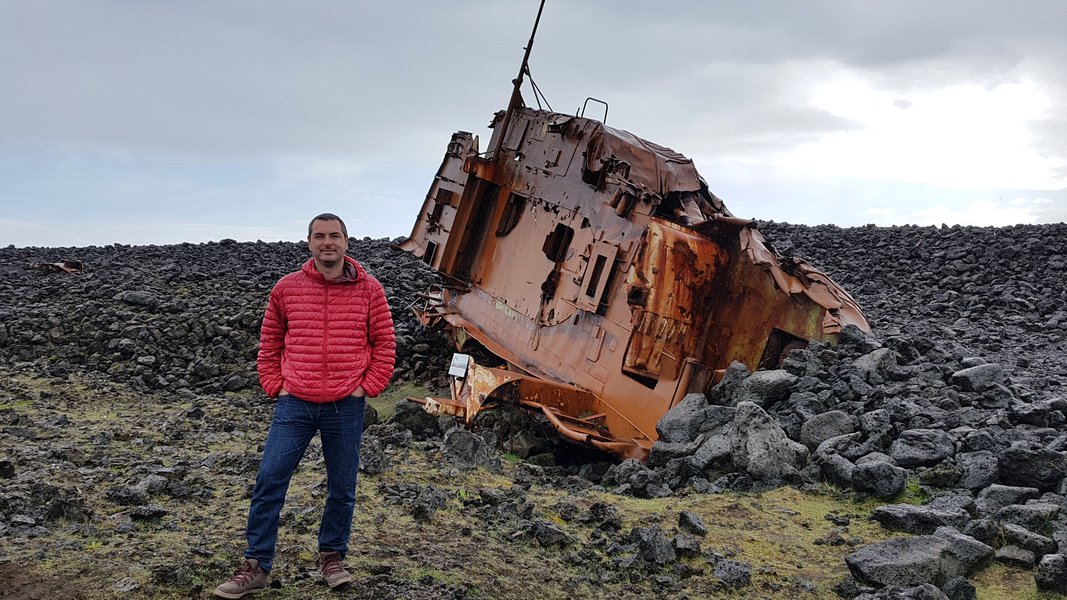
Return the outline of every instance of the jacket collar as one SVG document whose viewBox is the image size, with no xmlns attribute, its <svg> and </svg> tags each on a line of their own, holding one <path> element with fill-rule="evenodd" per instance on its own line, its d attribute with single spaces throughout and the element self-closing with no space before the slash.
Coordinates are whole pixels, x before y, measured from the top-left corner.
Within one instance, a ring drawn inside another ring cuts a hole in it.
<svg viewBox="0 0 1067 600">
<path fill-rule="evenodd" d="M 357 282 L 365 277 L 366 272 L 362 266 L 354 259 L 347 256 L 343 256 L 345 262 L 341 276 L 332 281 L 339 283 L 353 283 Z M 309 259 L 301 266 L 301 271 L 313 280 L 320 282 L 326 282 L 324 276 L 315 268 L 314 259 Z"/>
</svg>

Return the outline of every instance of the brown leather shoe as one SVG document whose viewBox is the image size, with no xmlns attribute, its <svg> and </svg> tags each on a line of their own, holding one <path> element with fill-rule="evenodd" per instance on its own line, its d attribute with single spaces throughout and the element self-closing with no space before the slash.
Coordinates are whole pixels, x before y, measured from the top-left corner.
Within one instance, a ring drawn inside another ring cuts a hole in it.
<svg viewBox="0 0 1067 600">
<path fill-rule="evenodd" d="M 351 575 L 347 572 L 342 564 L 339 552 L 320 552 L 319 567 L 324 580 L 331 589 L 337 588 L 351 582 Z"/>
<path fill-rule="evenodd" d="M 214 591 L 214 595 L 228 599 L 239 599 L 246 595 L 266 589 L 269 575 L 260 568 L 256 559 L 246 559 L 236 573 L 228 580 L 217 587 Z"/>
</svg>

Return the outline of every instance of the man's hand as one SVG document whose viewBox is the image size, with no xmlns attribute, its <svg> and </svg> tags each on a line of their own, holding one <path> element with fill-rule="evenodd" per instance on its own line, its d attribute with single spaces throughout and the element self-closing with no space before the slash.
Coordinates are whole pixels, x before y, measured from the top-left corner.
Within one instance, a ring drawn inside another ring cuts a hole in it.
<svg viewBox="0 0 1067 600">
<path fill-rule="evenodd" d="M 366 397 L 366 393 L 362 386 L 358 386 L 355 391 L 353 391 L 352 395 L 358 397 Z"/>
<path fill-rule="evenodd" d="M 290 395 L 288 391 L 283 387 L 279 392 L 278 396 L 280 397 L 281 396 Z"/>
</svg>

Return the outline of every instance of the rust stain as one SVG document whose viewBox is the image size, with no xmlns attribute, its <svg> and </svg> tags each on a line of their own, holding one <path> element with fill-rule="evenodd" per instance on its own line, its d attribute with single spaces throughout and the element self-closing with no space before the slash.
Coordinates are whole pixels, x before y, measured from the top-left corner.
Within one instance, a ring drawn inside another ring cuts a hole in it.
<svg viewBox="0 0 1067 600">
<path fill-rule="evenodd" d="M 37 262 L 31 264 L 31 268 L 44 271 L 63 273 L 76 273 L 81 272 L 84 268 L 82 261 L 70 260 L 66 261 L 49 263 Z"/>
</svg>

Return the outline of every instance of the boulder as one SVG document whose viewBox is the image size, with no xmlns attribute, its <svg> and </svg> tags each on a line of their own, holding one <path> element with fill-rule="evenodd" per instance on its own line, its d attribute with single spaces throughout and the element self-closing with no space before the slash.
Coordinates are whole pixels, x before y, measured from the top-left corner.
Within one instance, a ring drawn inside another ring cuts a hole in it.
<svg viewBox="0 0 1067 600">
<path fill-rule="evenodd" d="M 733 588 L 740 588 L 749 586 L 751 583 L 751 566 L 743 562 L 726 559 L 716 562 L 714 569 L 714 576 L 727 586 Z"/>
<path fill-rule="evenodd" d="M 962 443 L 961 449 L 966 452 L 971 452 L 984 450 L 993 452 L 995 454 L 1001 452 L 1010 445 L 1003 434 L 1003 430 L 998 427 L 985 427 L 966 433 Z"/>
<path fill-rule="evenodd" d="M 743 402 L 738 405 L 734 423 L 731 447 L 731 457 L 735 466 L 758 480 L 796 478 L 807 459 L 807 449 L 802 445 L 789 439 L 777 422 L 758 406 L 749 402 Z"/>
<path fill-rule="evenodd" d="M 667 442 L 660 440 L 654 442 L 649 453 L 649 464 L 655 467 L 665 466 L 671 459 L 683 458 L 687 457 L 695 453 L 701 446 L 703 439 L 699 437 L 691 442 Z"/>
<path fill-rule="evenodd" d="M 941 586 L 941 590 L 949 600 L 977 600 L 977 594 L 976 589 L 972 583 L 963 577 L 958 576 L 951 579 Z"/>
<path fill-rule="evenodd" d="M 857 465 L 870 462 L 885 462 L 894 466 L 897 466 L 894 460 L 889 455 L 879 452 L 871 452 L 871 453 L 864 455 L 856 460 Z"/>
<path fill-rule="evenodd" d="M 943 431 L 935 429 L 921 429 L 906 429 L 890 447 L 890 454 L 900 467 L 910 468 L 928 466 L 932 466 L 953 455 L 955 451 L 955 446 L 950 436 Z"/>
<path fill-rule="evenodd" d="M 823 364 L 816 352 L 817 347 L 813 344 L 806 348 L 794 350 L 788 353 L 782 364 L 783 369 L 800 377 L 812 377 L 826 371 Z"/>
<path fill-rule="evenodd" d="M 882 347 L 881 341 L 871 333 L 860 328 L 850 324 L 843 327 L 837 339 L 839 349 L 845 352 L 855 354 L 865 354 L 876 350 Z"/>
<path fill-rule="evenodd" d="M 679 514 L 679 528 L 683 531 L 685 531 L 701 537 L 706 536 L 708 532 L 707 528 L 703 520 L 697 515 L 690 511 L 681 511 Z"/>
<path fill-rule="evenodd" d="M 905 487 L 907 476 L 907 470 L 882 461 L 866 461 L 856 465 L 852 472 L 851 485 L 855 490 L 868 493 L 879 499 L 889 500 L 895 498 L 901 494 Z"/>
<path fill-rule="evenodd" d="M 631 534 L 638 546 L 638 556 L 646 562 L 658 565 L 663 565 L 675 562 L 677 558 L 675 547 L 665 533 L 659 526 L 654 525 L 646 528 L 634 528 Z"/>
<path fill-rule="evenodd" d="M 1067 474 L 1067 454 L 1043 448 L 1030 448 L 1014 446 L 1002 451 L 998 456 L 999 469 L 998 474 L 1002 483 L 1015 486 L 1033 487 L 1043 491 L 1055 491 Z"/>
<path fill-rule="evenodd" d="M 931 467 L 919 471 L 918 474 L 919 481 L 924 485 L 932 487 L 946 489 L 955 488 L 962 477 L 962 470 L 950 459 L 946 459 Z"/>
<path fill-rule="evenodd" d="M 1067 408 L 1067 399 L 1056 398 L 1054 399 L 1036 401 L 1028 404 L 1022 404 L 1014 407 L 1010 417 L 1014 423 L 1032 425 L 1038 427 L 1058 427 L 1063 425 L 1066 419 L 1064 413 Z"/>
<path fill-rule="evenodd" d="M 673 543 L 677 556 L 684 558 L 693 558 L 701 555 L 701 544 L 698 538 L 688 533 L 680 532 L 674 536 Z"/>
<path fill-rule="evenodd" d="M 819 414 L 804 422 L 801 427 L 800 442 L 814 451 L 822 442 L 832 438 L 855 432 L 855 424 L 852 418 L 848 413 L 838 410 L 833 410 Z"/>
<path fill-rule="evenodd" d="M 537 520 L 532 525 L 528 533 L 543 547 L 564 546 L 571 545 L 574 541 L 569 534 L 557 526 L 547 521 Z"/>
<path fill-rule="evenodd" d="M 512 426 L 509 434 L 500 441 L 503 450 L 521 458 L 533 461 L 535 457 L 546 454 L 551 455 L 552 448 L 558 441 L 556 437 L 545 430 L 526 427 L 517 428 Z M 493 430 L 493 436 L 498 434 Z"/>
<path fill-rule="evenodd" d="M 382 445 L 401 447 L 407 446 L 414 438 L 411 431 L 394 422 L 374 424 L 366 427 L 363 440 L 371 438 L 378 440 Z"/>
<path fill-rule="evenodd" d="M 628 459 L 616 465 L 611 466 L 604 475 L 600 484 L 611 489 L 617 493 L 628 493 L 640 497 L 662 497 L 670 494 L 670 489 L 664 484 L 661 476 L 655 471 L 649 468 L 636 459 Z"/>
<path fill-rule="evenodd" d="M 159 307 L 162 301 L 150 292 L 142 290 L 131 290 L 118 293 L 111 299 L 135 306 L 140 306 L 150 308 L 155 308 Z"/>
<path fill-rule="evenodd" d="M 972 516 L 976 514 L 976 504 L 973 498 L 968 494 L 960 494 L 952 492 L 941 492 L 925 503 L 925 506 L 939 511 L 952 512 L 962 510 Z"/>
<path fill-rule="evenodd" d="M 897 366 L 896 355 L 890 348 L 881 348 L 861 356 L 852 362 L 853 365 L 868 383 L 873 383 L 875 374 L 880 378 L 885 376 L 891 368 Z"/>
<path fill-rule="evenodd" d="M 871 453 L 871 445 L 867 442 L 863 441 L 863 433 L 858 433 L 847 434 L 830 438 L 821 443 L 815 450 L 814 457 L 818 459 L 823 456 L 830 453 L 837 453 L 844 457 L 850 461 L 854 461 Z"/>
<path fill-rule="evenodd" d="M 1009 544 L 998 548 L 995 553 L 995 558 L 996 562 L 1023 569 L 1032 569 L 1037 561 L 1033 552 L 1015 545 Z"/>
<path fill-rule="evenodd" d="M 406 400 L 402 400 L 397 402 L 394 408 L 394 416 L 389 420 L 412 432 L 417 439 L 424 439 L 440 435 L 441 431 L 437 417 L 428 413 L 418 404 Z"/>
<path fill-rule="evenodd" d="M 1001 509 L 1007 506 L 1024 503 L 1028 500 L 1037 498 L 1040 494 L 1038 489 L 1030 487 L 1010 486 L 998 484 L 993 484 L 979 492 L 976 500 L 977 510 L 980 515 L 994 515 Z"/>
<path fill-rule="evenodd" d="M 939 585 L 957 576 L 967 577 L 988 564 L 994 553 L 991 547 L 949 528 L 940 528 L 932 535 L 894 538 L 863 547 L 846 557 L 846 563 L 852 575 L 860 582 L 876 586 L 899 585 L 913 586 L 928 583 Z"/>
<path fill-rule="evenodd" d="M 979 490 L 998 482 L 999 472 L 998 462 L 995 455 L 986 449 L 981 451 L 961 453 L 956 456 L 956 462 L 961 472 L 961 476 L 957 484 L 960 487 L 973 490 Z"/>
<path fill-rule="evenodd" d="M 681 401 L 666 412 L 657 423 L 656 428 L 660 441 L 671 443 L 689 443 L 695 439 L 705 418 L 705 409 L 708 405 L 707 399 L 703 393 L 693 393 L 685 396 Z"/>
<path fill-rule="evenodd" d="M 1000 533 L 1000 528 L 997 522 L 991 518 L 986 517 L 972 520 L 966 525 L 962 531 L 964 534 L 974 538 L 981 542 L 991 546 L 995 546 L 998 540 Z"/>
<path fill-rule="evenodd" d="M 1060 528 L 1055 531 L 1051 534 L 1051 538 L 1057 543 L 1057 551 L 1061 554 L 1067 555 L 1067 528 L 1063 528 L 1061 524 Z"/>
<path fill-rule="evenodd" d="M 1005 380 L 1003 369 L 999 364 L 988 363 L 974 366 L 957 371 L 951 374 L 950 381 L 955 385 L 959 386 L 961 390 L 968 392 L 980 392 L 994 384 L 1003 384 Z"/>
<path fill-rule="evenodd" d="M 1014 395 L 1010 389 L 1004 385 L 999 383 L 991 383 L 979 396 L 978 401 L 978 405 L 984 408 L 989 409 L 1001 410 L 1010 408 L 1015 401 Z"/>
<path fill-rule="evenodd" d="M 1040 535 L 1021 526 L 1009 523 L 1002 525 L 1000 534 L 1004 541 L 1011 545 L 1014 545 L 1032 552 L 1036 559 L 1040 560 L 1044 555 L 1053 553 L 1057 551 L 1057 544 L 1053 539 Z"/>
<path fill-rule="evenodd" d="M 1067 556 L 1060 554 L 1048 554 L 1042 558 L 1037 568 L 1035 576 L 1036 583 L 1039 590 L 1047 591 L 1062 594 L 1067 594 Z"/>
<path fill-rule="evenodd" d="M 714 404 L 719 405 L 732 405 L 736 404 L 735 395 L 740 386 L 743 382 L 750 374 L 748 367 L 744 364 L 735 360 L 727 368 L 724 373 L 722 380 L 711 389 L 708 395 L 708 399 Z"/>
<path fill-rule="evenodd" d="M 995 518 L 1001 523 L 1021 526 L 1031 531 L 1042 533 L 1048 532 L 1049 528 L 1060 512 L 1060 506 L 1055 504 L 1040 502 L 1031 502 L 1024 505 L 1012 505 L 1006 506 L 997 511 Z"/>
<path fill-rule="evenodd" d="M 360 448 L 360 454 L 359 471 L 364 474 L 371 475 L 377 475 L 382 473 L 390 468 L 391 463 L 383 445 L 378 439 L 370 436 L 365 436 L 362 440 Z"/>
<path fill-rule="evenodd" d="M 846 487 L 852 485 L 856 467 L 851 461 L 837 453 L 831 450 L 816 456 L 816 463 L 820 469 L 820 473 L 823 479 L 835 485 Z"/>
<path fill-rule="evenodd" d="M 788 397 L 792 385 L 799 379 L 794 375 L 784 370 L 771 370 L 767 371 L 758 371 L 745 378 L 738 387 L 735 396 L 736 402 L 751 402 L 762 407 L 768 407 Z"/>
<path fill-rule="evenodd" d="M 685 459 L 687 466 L 692 473 L 699 473 L 716 464 L 727 460 L 730 456 L 732 445 L 730 431 L 708 435 L 705 440 L 693 454 Z"/>
<path fill-rule="evenodd" d="M 859 418 L 861 430 L 869 440 L 879 440 L 885 443 L 880 449 L 887 449 L 893 430 L 891 414 L 886 409 L 876 409 L 862 414 Z"/>
<path fill-rule="evenodd" d="M 901 531 L 914 534 L 931 533 L 944 526 L 950 526 L 962 529 L 972 517 L 964 509 L 948 510 L 940 510 L 926 506 L 917 506 L 909 504 L 896 504 L 878 507 L 872 511 L 871 518 L 886 528 L 893 531 Z"/>
<path fill-rule="evenodd" d="M 483 467 L 495 472 L 501 471 L 500 455 L 496 450 L 488 445 L 482 436 L 460 427 L 454 427 L 445 434 L 442 446 L 445 462 L 451 466 L 468 470 Z"/>
<path fill-rule="evenodd" d="M 864 593 L 857 596 L 852 600 L 950 600 L 948 596 L 939 588 L 931 584 L 923 584 L 916 586 L 892 586 L 886 587 L 871 593 Z"/>
<path fill-rule="evenodd" d="M 705 418 L 699 429 L 699 433 L 704 434 L 713 434 L 723 431 L 732 425 L 736 415 L 737 409 L 730 406 L 708 405 L 705 410 Z"/>
</svg>

